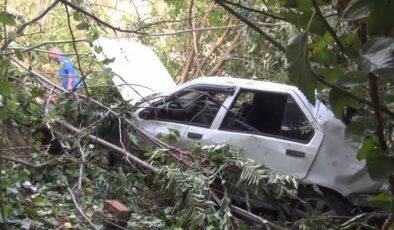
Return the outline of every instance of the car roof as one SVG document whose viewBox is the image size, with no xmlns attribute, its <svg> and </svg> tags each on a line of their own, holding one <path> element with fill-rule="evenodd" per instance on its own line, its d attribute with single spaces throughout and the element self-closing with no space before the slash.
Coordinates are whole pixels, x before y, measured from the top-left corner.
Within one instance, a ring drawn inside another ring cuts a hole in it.
<svg viewBox="0 0 394 230">
<path fill-rule="evenodd" d="M 191 84 L 197 84 L 195 83 L 202 84 L 223 85 L 244 87 L 251 88 L 249 87 L 258 88 L 263 88 L 287 90 L 299 91 L 297 87 L 289 85 L 283 84 L 264 81 L 247 79 L 238 78 L 226 77 L 218 77 L 214 76 L 216 77 L 200 77 L 194 80 L 190 81 Z"/>
</svg>

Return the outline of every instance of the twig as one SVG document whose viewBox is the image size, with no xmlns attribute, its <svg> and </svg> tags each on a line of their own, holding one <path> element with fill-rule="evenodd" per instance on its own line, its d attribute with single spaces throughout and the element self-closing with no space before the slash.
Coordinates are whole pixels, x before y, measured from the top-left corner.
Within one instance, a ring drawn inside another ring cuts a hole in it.
<svg viewBox="0 0 394 230">
<path fill-rule="evenodd" d="M 358 96 L 353 94 L 345 89 L 339 86 L 329 82 L 319 75 L 315 75 L 316 79 L 320 82 L 329 87 L 335 90 L 337 90 L 345 95 L 350 97 L 374 109 L 375 105 L 373 102 Z M 394 112 L 382 105 L 377 105 L 377 106 L 380 110 L 388 115 L 393 118 L 394 118 Z"/>
<path fill-rule="evenodd" d="M 222 56 L 220 59 L 207 75 L 208 76 L 212 76 L 216 74 L 218 72 L 219 68 L 223 66 L 226 61 L 227 58 L 240 43 L 241 31 L 238 31 L 238 32 L 232 41 L 229 48 L 226 51 Z"/>
<path fill-rule="evenodd" d="M 17 30 L 16 33 L 17 35 L 21 34 L 26 27 L 41 19 L 42 18 L 52 9 L 58 4 L 59 0 L 55 0 L 52 4 L 47 7 L 43 12 L 36 17 L 20 26 Z M 9 38 L 7 41 L 6 39 L 1 49 L 3 50 L 4 49 L 10 44 L 11 40 Z"/>
<path fill-rule="evenodd" d="M 284 46 L 283 46 L 273 38 L 260 29 L 257 25 L 253 23 L 243 16 L 224 3 L 222 0 L 215 0 L 215 1 L 231 14 L 233 15 L 243 22 L 249 26 L 258 33 L 265 39 L 268 41 L 279 50 L 283 52 L 287 51 L 286 50 Z"/>
<path fill-rule="evenodd" d="M 235 213 L 237 216 L 247 220 L 254 223 L 263 225 L 268 227 L 268 229 L 272 228 L 276 230 L 284 230 L 286 229 L 273 223 L 261 217 L 247 211 L 236 206 L 232 205 L 230 207 L 231 211 Z M 212 198 L 214 202 L 218 205 L 221 203 L 220 200 L 220 199 L 216 193 L 211 190 L 210 193 Z"/>
<path fill-rule="evenodd" d="M 275 15 L 272 14 L 268 12 L 263 10 L 259 10 L 249 7 L 243 5 L 239 3 L 235 3 L 230 1 L 225 0 L 221 0 L 225 3 L 229 4 L 248 11 L 257 13 L 262 14 L 271 18 L 280 20 L 288 22 L 288 20 L 282 17 Z"/>
<path fill-rule="evenodd" d="M 35 165 L 23 160 L 10 157 L 2 155 L 0 155 L 0 158 L 3 159 L 15 162 L 15 163 L 22 164 L 22 165 L 34 168 L 40 168 L 51 164 L 58 161 L 56 160 L 58 159 L 54 159 L 37 165 Z"/>
<path fill-rule="evenodd" d="M 80 207 L 76 199 L 74 194 L 70 188 L 68 186 L 67 188 L 71 196 L 75 206 L 83 217 L 89 224 L 93 229 L 98 230 L 98 229 L 85 214 L 83 211 Z"/>
<path fill-rule="evenodd" d="M 192 19 L 189 17 L 186 18 L 183 18 L 175 20 L 163 20 L 149 23 L 140 27 L 135 30 L 138 31 L 139 31 L 147 28 L 153 26 L 160 24 L 169 23 L 175 23 L 187 21 Z M 214 8 L 211 9 L 211 8 L 204 12 L 200 14 L 195 16 L 195 18 L 201 17 L 202 16 L 216 9 L 218 7 L 214 7 Z"/>
<path fill-rule="evenodd" d="M 126 153 L 127 151 L 123 142 L 122 131 L 122 126 L 121 119 L 122 118 L 118 117 L 118 121 L 119 137 L 119 141 L 123 149 L 125 154 L 125 158 L 126 162 L 134 168 L 136 167 L 132 164 L 132 163 L 127 157 Z"/>
<path fill-rule="evenodd" d="M 240 24 L 238 25 L 222 26 L 210 27 L 206 27 L 190 29 L 180 30 L 172 32 L 162 33 L 147 33 L 143 35 L 140 35 L 141 37 L 146 36 L 166 36 L 177 35 L 187 33 L 199 32 L 208 31 L 218 30 L 231 29 L 245 27 L 245 25 L 244 24 Z M 279 24 L 275 23 L 259 23 L 255 26 L 260 27 L 268 27 L 279 26 Z"/>
<path fill-rule="evenodd" d="M 78 182 L 78 190 L 81 190 L 82 188 L 82 182 L 84 170 L 85 160 L 85 155 L 84 150 L 83 150 L 79 140 L 78 142 L 79 150 L 81 154 L 80 166 Z"/>
<path fill-rule="evenodd" d="M 37 48 L 47 45 L 54 44 L 65 44 L 73 42 L 83 42 L 88 40 L 86 39 L 77 39 L 73 40 L 66 40 L 52 41 L 48 41 L 37 44 L 34 45 L 30 47 L 22 48 L 20 50 L 21 52 L 25 52 L 36 49 Z"/>
<path fill-rule="evenodd" d="M 60 0 L 62 3 L 70 7 L 79 12 L 80 12 L 96 21 L 97 23 L 107 27 L 113 30 L 114 31 L 116 31 L 128 33 L 133 33 L 143 35 L 147 33 L 142 33 L 135 30 L 121 29 L 123 28 L 116 27 L 102 20 L 93 14 L 80 7 L 69 1 L 65 0 Z"/>
<path fill-rule="evenodd" d="M 316 1 L 317 0 L 312 0 L 312 3 L 316 13 L 320 20 L 333 38 L 335 42 L 336 42 L 338 46 L 344 54 L 351 58 L 351 56 L 346 50 L 344 46 L 338 37 L 333 29 L 328 23 L 321 11 Z"/>
<path fill-rule="evenodd" d="M 48 97 L 46 101 L 45 108 L 45 115 L 48 116 L 49 108 L 49 103 L 51 99 L 51 96 L 54 90 L 54 87 L 52 87 L 48 95 Z M 51 136 L 51 141 L 55 139 L 55 136 L 52 130 L 52 126 L 51 128 L 49 121 L 47 121 L 46 124 L 47 127 L 50 132 Z M 47 151 L 49 148 L 48 146 L 48 148 Z"/>
<path fill-rule="evenodd" d="M 7 230 L 8 228 L 8 222 L 5 213 L 5 208 L 4 210 L 5 205 L 4 198 L 5 189 L 1 188 L 3 189 L 0 189 L 0 203 L 1 217 L 4 223 L 4 228 Z M 2 139 L 0 140 L 5 140 L 6 136 L 6 126 L 0 126 L 1 138 Z M 3 161 L 3 156 L 4 155 L 0 154 L 0 170 L 2 171 Z M 5 142 L 3 141 L 0 142 L 0 148 L 2 148 L 5 146 Z M 3 175 L 3 174 L 4 173 L 0 172 L 0 182 L 1 182 Z"/>
<path fill-rule="evenodd" d="M 95 218 L 97 218 L 102 221 L 103 221 L 108 224 L 113 226 L 117 228 L 115 229 L 129 230 L 109 220 L 98 215 L 95 215 Z"/>
<path fill-rule="evenodd" d="M 159 170 L 153 166 L 141 160 L 130 153 L 121 148 L 102 139 L 96 136 L 90 134 L 88 137 L 91 140 L 101 145 L 111 149 L 122 156 L 125 155 L 131 160 L 136 163 L 142 167 L 151 171 L 155 173 L 157 173 Z M 73 132 L 77 133 L 81 131 L 70 124 L 64 121 L 56 120 L 55 122 L 59 124 Z"/>
<path fill-rule="evenodd" d="M 380 110 L 379 108 L 380 102 L 379 95 L 378 80 L 376 76 L 372 73 L 368 73 L 368 77 L 370 88 L 369 92 L 370 96 L 371 99 L 374 105 L 373 108 L 375 115 L 375 117 L 378 123 L 377 125 L 376 132 L 377 138 L 378 136 L 379 143 L 383 151 L 387 151 L 387 144 L 385 140 L 384 129 L 384 123 L 385 123 Z"/>
<path fill-rule="evenodd" d="M 81 75 L 81 80 L 85 89 L 87 97 L 88 95 L 89 97 L 89 92 L 85 81 L 85 77 L 80 60 L 80 58 L 78 54 L 78 50 L 77 49 L 76 44 L 74 41 L 76 40 L 72 29 L 71 27 L 70 16 L 69 12 L 68 7 L 66 4 L 65 6 L 67 17 L 68 26 L 73 42 L 72 41 L 74 52 L 75 50 L 78 65 Z"/>
</svg>

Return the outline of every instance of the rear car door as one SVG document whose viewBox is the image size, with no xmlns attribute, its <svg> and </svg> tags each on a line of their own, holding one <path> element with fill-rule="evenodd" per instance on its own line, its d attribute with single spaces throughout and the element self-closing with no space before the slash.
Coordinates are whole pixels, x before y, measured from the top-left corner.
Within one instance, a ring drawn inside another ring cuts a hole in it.
<svg viewBox="0 0 394 230">
<path fill-rule="evenodd" d="M 210 131 L 204 134 L 201 141 L 204 144 L 218 144 L 227 143 L 238 149 L 242 149 L 245 156 L 257 162 L 263 163 L 268 167 L 279 173 L 291 175 L 300 178 L 305 177 L 313 162 L 323 138 L 323 134 L 318 125 L 314 120 L 312 114 L 309 112 L 295 92 L 286 90 L 278 92 L 274 92 L 244 89 L 240 89 L 226 109 L 222 108 L 224 115 L 218 115 L 218 118 L 222 117 L 221 121 L 215 122 L 217 126 L 214 125 Z M 198 130 L 189 129 L 189 132 L 198 134 Z"/>
</svg>

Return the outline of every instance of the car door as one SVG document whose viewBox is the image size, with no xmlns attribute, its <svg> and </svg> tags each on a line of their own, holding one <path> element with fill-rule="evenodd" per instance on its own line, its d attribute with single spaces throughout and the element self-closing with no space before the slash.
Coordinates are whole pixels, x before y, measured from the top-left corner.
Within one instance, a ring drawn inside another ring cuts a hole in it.
<svg viewBox="0 0 394 230">
<path fill-rule="evenodd" d="M 257 162 L 263 163 L 268 167 L 279 173 L 291 175 L 300 178 L 305 177 L 313 162 L 323 138 L 323 134 L 318 125 L 314 120 L 312 115 L 302 102 L 295 92 L 286 90 L 273 92 L 244 89 L 240 89 L 238 93 L 229 99 L 222 109 L 209 132 L 193 127 L 191 127 L 186 131 L 193 136 L 186 138 L 185 143 L 190 142 L 190 139 L 198 137 L 203 144 L 229 144 L 238 149 L 242 150 L 245 156 Z"/>
<path fill-rule="evenodd" d="M 190 142 L 183 142 L 185 138 L 192 140 L 195 144 L 201 140 L 205 133 L 209 133 L 214 120 L 219 111 L 228 97 L 234 93 L 235 87 L 205 85 L 195 85 L 180 90 L 166 97 L 150 103 L 149 108 L 142 109 L 137 114 L 136 122 L 139 127 L 159 138 L 167 136 L 172 132 L 178 132 L 180 136 L 176 142 L 170 143 L 179 147 L 186 148 L 191 146 Z"/>
</svg>

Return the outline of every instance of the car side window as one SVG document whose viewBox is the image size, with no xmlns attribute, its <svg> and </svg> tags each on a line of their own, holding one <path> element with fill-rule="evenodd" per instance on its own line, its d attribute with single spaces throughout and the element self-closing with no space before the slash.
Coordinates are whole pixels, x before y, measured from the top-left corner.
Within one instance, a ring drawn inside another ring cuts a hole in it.
<svg viewBox="0 0 394 230">
<path fill-rule="evenodd" d="M 149 108 L 142 111 L 139 116 L 143 119 L 173 122 L 204 127 L 210 127 L 224 101 L 230 93 L 213 89 L 198 89 L 185 89 L 153 104 L 153 108 Z"/>
<path fill-rule="evenodd" d="M 241 91 L 233 104 L 227 113 L 220 127 L 221 130 L 236 131 L 247 133 L 251 133 L 260 135 L 273 136 L 300 142 L 308 142 L 313 136 L 314 132 L 310 125 L 308 126 L 308 121 L 305 115 L 291 96 L 284 93 L 277 93 L 258 91 L 241 90 Z"/>
</svg>

